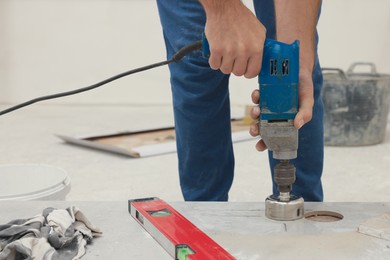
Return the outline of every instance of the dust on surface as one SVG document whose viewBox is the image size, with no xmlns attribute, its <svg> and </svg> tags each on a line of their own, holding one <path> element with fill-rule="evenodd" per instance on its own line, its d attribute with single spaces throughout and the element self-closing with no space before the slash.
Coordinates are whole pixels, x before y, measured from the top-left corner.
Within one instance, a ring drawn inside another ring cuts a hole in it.
<svg viewBox="0 0 390 260">
<path fill-rule="evenodd" d="M 316 259 L 318 260 L 325 259 L 390 259 L 390 249 L 385 241 L 377 239 L 351 231 L 348 232 L 336 233 L 302 235 L 296 234 L 269 234 L 265 235 L 261 234 L 257 235 L 249 234 L 231 234 L 223 233 L 215 234 L 214 239 L 230 252 L 238 259 L 246 260 L 265 259 Z"/>
</svg>

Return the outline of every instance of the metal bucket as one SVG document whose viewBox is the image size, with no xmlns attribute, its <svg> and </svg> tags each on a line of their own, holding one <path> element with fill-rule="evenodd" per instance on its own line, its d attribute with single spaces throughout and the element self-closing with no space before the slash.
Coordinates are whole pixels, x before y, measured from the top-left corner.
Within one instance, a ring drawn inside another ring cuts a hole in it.
<svg viewBox="0 0 390 260">
<path fill-rule="evenodd" d="M 382 142 L 385 138 L 390 99 L 390 75 L 378 74 L 374 64 L 370 63 L 353 63 L 345 74 L 341 69 L 335 69 L 323 68 L 323 72 L 324 80 L 322 94 L 324 105 L 324 139 L 325 145 L 334 146 L 353 146 L 374 145 Z M 363 73 L 354 71 L 359 67 L 365 66 L 370 68 L 370 72 Z"/>
</svg>

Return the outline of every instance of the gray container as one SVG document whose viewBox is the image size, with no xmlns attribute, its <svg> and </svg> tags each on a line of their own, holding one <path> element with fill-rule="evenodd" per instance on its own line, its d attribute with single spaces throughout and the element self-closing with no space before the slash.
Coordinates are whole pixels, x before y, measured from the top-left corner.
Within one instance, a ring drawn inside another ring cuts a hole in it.
<svg viewBox="0 0 390 260">
<path fill-rule="evenodd" d="M 370 63 L 353 63 L 345 74 L 341 69 L 334 69 L 324 68 L 323 71 L 324 80 L 322 94 L 325 112 L 324 115 L 324 139 L 325 145 L 334 146 L 357 146 L 372 145 L 381 143 L 385 138 L 390 99 L 390 75 L 378 74 L 374 64 Z M 365 66 L 370 68 L 370 72 L 360 73 L 355 71 L 357 67 L 362 67 Z"/>
</svg>

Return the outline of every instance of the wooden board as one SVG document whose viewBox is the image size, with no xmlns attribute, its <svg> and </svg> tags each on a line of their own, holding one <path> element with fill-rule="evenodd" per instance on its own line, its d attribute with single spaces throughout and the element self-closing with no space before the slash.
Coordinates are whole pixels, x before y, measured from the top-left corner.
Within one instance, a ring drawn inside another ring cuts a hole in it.
<svg viewBox="0 0 390 260">
<path fill-rule="evenodd" d="M 136 158 L 149 156 L 153 156 L 161 154 L 176 152 L 175 138 L 176 139 L 174 127 L 168 127 L 166 128 L 150 129 L 132 132 L 124 132 L 112 134 L 81 137 L 73 137 L 62 135 L 56 135 L 61 139 L 68 143 L 91 148 L 124 155 Z M 232 138 L 233 142 L 244 141 L 254 139 L 249 134 L 249 125 L 242 119 L 232 119 Z"/>
</svg>

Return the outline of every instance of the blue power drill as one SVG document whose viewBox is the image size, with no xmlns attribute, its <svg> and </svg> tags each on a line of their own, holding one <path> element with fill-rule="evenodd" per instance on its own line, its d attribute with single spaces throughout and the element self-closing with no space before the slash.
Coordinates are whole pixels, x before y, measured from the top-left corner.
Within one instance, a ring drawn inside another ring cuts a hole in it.
<svg viewBox="0 0 390 260">
<path fill-rule="evenodd" d="M 267 147 L 272 153 L 273 158 L 281 161 L 274 167 L 274 180 L 278 187 L 279 194 L 273 194 L 266 199 L 266 216 L 271 219 L 284 221 L 299 219 L 303 217 L 304 210 L 303 206 L 304 202 L 302 198 L 296 196 L 291 194 L 292 186 L 296 178 L 296 170 L 294 165 L 288 161 L 297 157 L 298 141 L 298 131 L 294 126 L 294 119 L 298 111 L 299 63 L 299 42 L 297 41 L 291 44 L 287 44 L 273 40 L 267 39 L 265 42 L 263 54 L 262 67 L 259 77 L 259 81 L 260 99 L 259 104 L 261 113 L 259 123 L 260 134 Z"/>
<path fill-rule="evenodd" d="M 304 202 L 302 198 L 296 196 L 291 194 L 292 186 L 296 179 L 295 174 L 296 170 L 294 165 L 288 161 L 297 157 L 298 141 L 298 131 L 294 126 L 294 119 L 298 111 L 299 63 L 299 42 L 297 41 L 291 44 L 287 44 L 273 40 L 267 39 L 264 45 L 262 64 L 262 68 L 259 75 L 259 83 L 260 97 L 259 104 L 261 113 L 259 120 L 260 135 L 267 147 L 272 153 L 273 158 L 281 161 L 274 167 L 274 180 L 278 187 L 279 194 L 273 194 L 266 199 L 266 216 L 271 219 L 285 221 L 299 219 L 303 217 L 304 210 L 303 206 Z M 210 53 L 209 47 L 207 39 L 203 35 L 202 44 L 203 57 L 208 57 Z"/>
<path fill-rule="evenodd" d="M 260 130 L 261 136 L 269 150 L 273 152 L 273 158 L 281 160 L 289 160 L 297 157 L 298 139 L 298 132 L 294 127 L 293 121 L 298 111 L 298 95 L 299 73 L 299 42 L 296 41 L 290 45 L 273 40 L 266 39 L 263 53 L 262 68 L 259 77 L 260 102 L 259 103 L 261 113 L 260 118 Z"/>
</svg>

